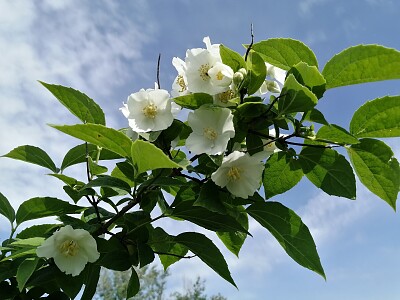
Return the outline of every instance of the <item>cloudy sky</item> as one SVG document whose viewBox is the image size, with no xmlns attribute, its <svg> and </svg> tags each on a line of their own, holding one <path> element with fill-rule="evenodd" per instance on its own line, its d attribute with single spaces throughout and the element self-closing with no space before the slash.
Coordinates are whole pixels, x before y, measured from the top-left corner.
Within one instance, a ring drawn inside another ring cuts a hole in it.
<svg viewBox="0 0 400 300">
<path fill-rule="evenodd" d="M 190 0 L 75 1 L 60 0 L 34 1 L 0 0 L 0 156 L 25 143 L 41 147 L 60 165 L 63 155 L 78 142 L 61 134 L 45 124 L 72 124 L 76 121 L 36 80 L 71 86 L 84 92 L 98 102 L 106 113 L 108 126 L 118 128 L 126 126 L 126 121 L 118 109 L 129 94 L 143 88 L 153 87 L 156 76 L 157 55 L 161 52 L 161 87 L 169 89 L 176 74 L 171 64 L 172 56 L 184 57 L 186 49 L 202 46 L 203 36 L 210 36 L 212 43 L 221 43 L 243 53 L 242 44 L 250 42 L 250 23 L 254 25 L 255 41 L 275 37 L 289 37 L 301 40 L 310 46 L 316 53 L 321 69 L 330 57 L 351 45 L 377 43 L 400 50 L 399 23 L 400 3 L 394 0 L 308 0 L 296 1 L 280 0 L 234 1 Z M 298 186 L 288 193 L 275 199 L 295 210 L 309 227 L 315 239 L 327 277 L 326 282 L 319 276 L 299 266 L 288 257 L 272 237 L 255 223 L 251 223 L 253 238 L 249 238 L 242 250 L 239 260 L 219 246 L 223 250 L 239 290 L 233 288 L 196 259 L 178 263 L 171 267 L 171 277 L 168 288 L 173 290 L 192 280 L 198 275 L 207 280 L 207 290 L 210 294 L 220 292 L 229 299 L 364 299 L 400 299 L 400 285 L 398 281 L 400 273 L 400 216 L 385 203 L 359 186 L 356 201 L 328 196 L 320 192 L 304 179 Z M 32 197 L 48 195 L 62 197 L 60 183 L 46 174 L 41 168 L 4 158 L 0 158 L 0 190 L 15 206 Z M 327 113 L 327 120 L 346 128 L 355 109 L 367 100 L 383 96 L 400 94 L 399 81 L 390 81 L 349 87 L 328 91 L 317 108 Z M 4 237 L 8 231 L 7 221 L 0 216 L 0 236 Z M 400 153 L 400 142 L 388 139 L 398 158 Z M 175 228 L 168 222 L 164 224 L 174 233 Z"/>
</svg>

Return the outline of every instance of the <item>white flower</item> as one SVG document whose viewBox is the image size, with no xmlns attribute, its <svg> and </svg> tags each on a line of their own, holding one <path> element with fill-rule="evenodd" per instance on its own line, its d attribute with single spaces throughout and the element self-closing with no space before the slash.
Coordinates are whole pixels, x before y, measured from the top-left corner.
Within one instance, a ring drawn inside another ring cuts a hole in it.
<svg viewBox="0 0 400 300">
<path fill-rule="evenodd" d="M 266 79 L 261 86 L 257 94 L 261 95 L 266 96 L 266 94 L 279 94 L 284 84 L 286 75 L 286 71 L 277 67 L 274 66 L 268 63 L 265 63 L 267 72 Z"/>
<path fill-rule="evenodd" d="M 247 153 L 236 151 L 234 151 L 223 159 L 221 166 L 211 175 L 211 179 L 220 187 L 226 187 L 231 194 L 246 199 L 253 194 L 260 186 L 260 184 L 264 167 L 263 163 L 256 157 L 251 156 Z"/>
<path fill-rule="evenodd" d="M 186 66 L 185 73 L 187 81 L 187 87 L 190 92 L 201 92 L 213 95 L 223 92 L 227 90 L 226 82 L 229 76 L 227 70 L 228 66 L 224 67 L 224 73 L 228 75 L 218 73 L 222 70 L 219 66 L 216 70 L 212 70 L 218 63 L 222 64 L 222 62 L 219 51 L 219 44 L 211 44 L 210 39 L 206 37 L 202 40 L 205 42 L 207 49 L 198 48 L 187 50 L 186 54 L 185 63 Z M 214 78 L 210 77 L 209 70 L 215 71 Z M 223 82 L 222 85 L 215 85 L 222 82 L 217 79 L 222 77 L 219 75 L 222 75 Z"/>
<path fill-rule="evenodd" d="M 235 135 L 233 120 L 233 116 L 229 108 L 221 108 L 203 106 L 188 114 L 188 123 L 193 131 L 186 140 L 186 146 L 188 150 L 196 154 L 206 153 L 211 155 L 220 154 L 224 152 L 230 139 Z"/>
<path fill-rule="evenodd" d="M 99 258 L 100 254 L 97 250 L 97 245 L 95 239 L 86 230 L 80 229 L 74 229 L 69 225 L 64 227 L 53 233 L 53 235 L 43 242 L 43 244 L 37 248 L 36 252 L 38 257 L 53 258 L 55 263 L 59 269 L 67 274 L 70 274 L 75 277 L 81 273 L 88 262 L 93 263 Z"/>
<path fill-rule="evenodd" d="M 229 101 L 239 96 L 231 89 L 229 88 L 227 91 L 217 94 L 213 96 L 213 103 L 216 105 L 224 107 L 231 107 L 236 105 L 235 102 Z"/>
<path fill-rule="evenodd" d="M 172 123 L 174 118 L 172 112 L 170 95 L 169 95 L 168 91 L 156 88 L 157 89 L 148 89 L 146 90 L 142 89 L 138 92 L 132 94 L 128 97 L 126 105 L 120 109 L 126 118 L 128 118 L 129 124 L 133 131 L 139 132 L 145 132 L 162 130 L 168 128 Z"/>
<path fill-rule="evenodd" d="M 211 84 L 217 87 L 220 87 L 226 89 L 224 90 L 228 90 L 232 82 L 234 72 L 233 71 L 230 67 L 220 62 L 216 62 L 215 65 L 208 70 L 208 74 L 210 77 Z"/>
<path fill-rule="evenodd" d="M 263 146 L 264 144 L 263 150 L 252 155 L 254 156 L 252 157 L 256 157 L 261 160 L 265 160 L 266 159 L 273 154 L 277 152 L 282 151 L 275 145 L 277 144 L 273 141 L 275 138 L 270 139 L 268 138 L 262 138 Z M 275 129 L 270 129 L 269 132 L 269 136 L 274 137 L 275 137 Z M 286 136 L 285 134 L 281 134 L 280 137 L 284 137 Z"/>
<path fill-rule="evenodd" d="M 172 61 L 173 66 L 175 67 L 178 73 L 178 74 L 174 81 L 172 85 L 172 89 L 171 94 L 174 97 L 182 96 L 188 94 L 189 92 L 187 88 L 187 80 L 185 72 L 186 65 L 184 61 L 179 58 L 175 57 L 174 57 Z"/>
</svg>

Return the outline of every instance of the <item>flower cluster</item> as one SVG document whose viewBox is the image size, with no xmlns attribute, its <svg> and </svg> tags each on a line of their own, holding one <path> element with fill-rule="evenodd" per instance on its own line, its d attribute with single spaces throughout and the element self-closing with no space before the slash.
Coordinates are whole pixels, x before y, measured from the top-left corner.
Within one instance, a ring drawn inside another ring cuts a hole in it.
<svg viewBox="0 0 400 300">
<path fill-rule="evenodd" d="M 172 124 L 174 117 L 179 110 L 172 97 L 178 97 L 198 93 L 203 93 L 211 95 L 214 103 L 203 105 L 188 113 L 187 123 L 192 131 L 187 138 L 185 144 L 187 150 L 194 154 L 225 155 L 218 170 L 212 174 L 211 178 L 219 187 L 226 187 L 231 194 L 238 197 L 247 198 L 252 195 L 260 186 L 263 167 L 262 160 L 278 150 L 273 141 L 264 139 L 265 146 L 263 153 L 251 156 L 245 152 L 245 147 L 231 153 L 227 153 L 227 147 L 230 140 L 235 137 L 234 115 L 232 110 L 235 106 L 231 100 L 239 97 L 239 86 L 246 79 L 247 71 L 244 67 L 234 71 L 231 67 L 223 63 L 220 53 L 220 44 L 211 44 L 210 38 L 206 36 L 203 40 L 206 48 L 187 49 L 185 60 L 174 56 L 172 63 L 178 73 L 173 83 L 171 92 L 158 88 L 157 83 L 155 89 L 141 90 L 130 95 L 121 110 L 124 115 L 128 120 L 131 130 L 140 134 L 148 132 L 160 131 L 166 129 Z M 267 75 L 259 90 L 253 95 L 264 97 L 279 94 L 284 83 L 286 72 L 266 62 L 265 66 Z"/>
</svg>

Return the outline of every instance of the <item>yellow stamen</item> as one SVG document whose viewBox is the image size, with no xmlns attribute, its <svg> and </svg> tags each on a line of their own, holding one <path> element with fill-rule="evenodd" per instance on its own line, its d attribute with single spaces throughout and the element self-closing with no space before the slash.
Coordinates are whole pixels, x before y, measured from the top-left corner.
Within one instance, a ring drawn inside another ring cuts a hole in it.
<svg viewBox="0 0 400 300">
<path fill-rule="evenodd" d="M 150 104 L 143 108 L 143 112 L 146 117 L 152 119 L 154 119 L 156 117 L 157 113 L 157 106 L 154 105 L 154 104 Z"/>
<path fill-rule="evenodd" d="M 235 181 L 239 180 L 241 176 L 240 175 L 241 170 L 239 168 L 235 167 L 231 167 L 228 172 L 227 175 L 230 181 Z"/>
<path fill-rule="evenodd" d="M 209 68 L 210 70 L 210 65 L 208 64 L 203 64 L 203 66 L 202 64 L 198 70 L 200 74 L 200 77 L 205 81 L 209 79 L 211 77 L 208 74 Z"/>
<path fill-rule="evenodd" d="M 205 127 L 203 133 L 206 138 L 212 141 L 213 141 L 218 137 L 218 133 L 213 129 L 209 127 L 206 128 Z"/>
<path fill-rule="evenodd" d="M 224 76 L 220 70 L 216 75 L 217 80 L 221 80 L 225 77 Z"/>
<path fill-rule="evenodd" d="M 61 244 L 60 249 L 61 253 L 65 255 L 66 256 L 75 256 L 79 251 L 79 246 L 77 242 L 73 240 L 66 240 Z"/>
<path fill-rule="evenodd" d="M 186 85 L 184 79 L 182 75 L 178 75 L 176 82 L 177 82 L 177 84 L 182 88 L 178 91 L 181 92 L 182 92 L 186 90 Z"/>
</svg>

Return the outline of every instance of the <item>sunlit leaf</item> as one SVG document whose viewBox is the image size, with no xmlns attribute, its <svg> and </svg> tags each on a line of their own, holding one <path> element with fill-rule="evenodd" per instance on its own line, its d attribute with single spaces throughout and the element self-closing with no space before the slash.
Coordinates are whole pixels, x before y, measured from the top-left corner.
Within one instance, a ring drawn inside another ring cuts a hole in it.
<svg viewBox="0 0 400 300">
<path fill-rule="evenodd" d="M 278 110 L 281 115 L 289 113 L 298 112 L 306 112 L 312 109 L 317 104 L 318 100 L 316 96 L 306 87 L 300 84 L 296 79 L 293 74 L 289 74 L 286 80 L 281 94 L 282 96 L 278 101 Z"/>
<path fill-rule="evenodd" d="M 57 168 L 52 160 L 45 151 L 37 147 L 29 145 L 25 145 L 23 146 L 19 146 L 3 156 L 4 157 L 12 158 L 41 166 L 49 169 L 55 173 L 59 172 Z"/>
<path fill-rule="evenodd" d="M 357 137 L 374 137 L 378 138 L 395 137 L 400 137 L 400 96 L 387 96 L 382 98 L 378 98 L 367 102 L 358 109 L 354 114 L 350 123 L 350 132 Z"/>
<path fill-rule="evenodd" d="M 75 125 L 49 125 L 52 127 L 57 129 L 62 132 L 87 142 L 91 143 L 100 147 L 105 148 L 124 157 L 130 157 L 131 149 L 132 142 L 130 138 L 123 133 L 114 129 L 106 127 L 102 125 L 96 124 L 77 124 Z"/>
<path fill-rule="evenodd" d="M 383 142 L 375 139 L 366 138 L 360 140 L 361 144 L 353 145 L 347 149 L 356 173 L 362 183 L 372 192 L 384 200 L 394 209 L 396 209 L 396 202 L 398 195 L 400 183 L 400 170 L 398 161 L 393 157 L 393 153 L 390 147 Z"/>
<path fill-rule="evenodd" d="M 192 93 L 194 94 L 190 94 L 182 96 L 177 97 L 173 99 L 174 102 L 184 108 L 192 109 L 192 110 L 196 109 L 205 104 L 212 104 L 213 102 L 213 98 L 211 95 L 204 93 Z"/>
<path fill-rule="evenodd" d="M 69 111 L 77 117 L 84 123 L 94 123 L 98 124 L 105 125 L 105 118 L 104 113 L 98 104 L 96 104 L 93 100 L 83 93 L 77 90 L 59 85 L 48 84 L 43 82 L 39 81 L 42 85 L 48 89 Z"/>
<path fill-rule="evenodd" d="M 137 140 L 133 142 L 131 149 L 132 160 L 137 167 L 137 173 L 139 174 L 149 170 L 152 170 L 162 168 L 182 168 L 181 166 L 170 159 L 162 150 L 158 148 L 153 144 L 149 142 L 140 140 Z"/>
<path fill-rule="evenodd" d="M 329 124 L 331 125 L 326 125 L 321 127 L 318 131 L 316 135 L 317 140 L 322 140 L 328 143 L 332 142 L 340 144 L 357 144 L 359 143 L 358 139 L 348 132 L 343 128 L 339 126 L 334 124 Z"/>
<path fill-rule="evenodd" d="M 362 83 L 393 79 L 400 79 L 400 52 L 394 49 L 384 47 L 380 45 L 357 45 L 344 50 L 330 59 L 325 66 L 321 74 L 325 77 L 327 83 L 326 88 L 328 89 L 336 87 Z"/>
<path fill-rule="evenodd" d="M 304 62 L 311 66 L 315 66 L 318 67 L 317 59 L 311 49 L 306 46 L 305 44 L 300 41 L 288 38 L 273 38 L 266 40 L 255 43 L 252 47 L 253 50 L 260 54 L 263 59 L 267 62 L 275 66 L 288 71 L 291 67 L 300 62 Z"/>
<path fill-rule="evenodd" d="M 220 55 L 223 63 L 226 65 L 230 66 L 233 70 L 235 72 L 239 70 L 241 68 L 246 68 L 246 63 L 243 57 L 238 53 L 234 51 L 223 45 L 220 45 L 219 50 L 220 48 Z"/>
<path fill-rule="evenodd" d="M 266 163 L 265 168 L 263 175 L 263 183 L 264 187 L 265 195 L 267 199 L 279 194 L 281 194 L 289 190 L 295 186 L 300 181 L 303 176 L 303 172 L 299 163 L 291 154 L 284 152 L 277 152 L 270 156 Z"/>
</svg>

